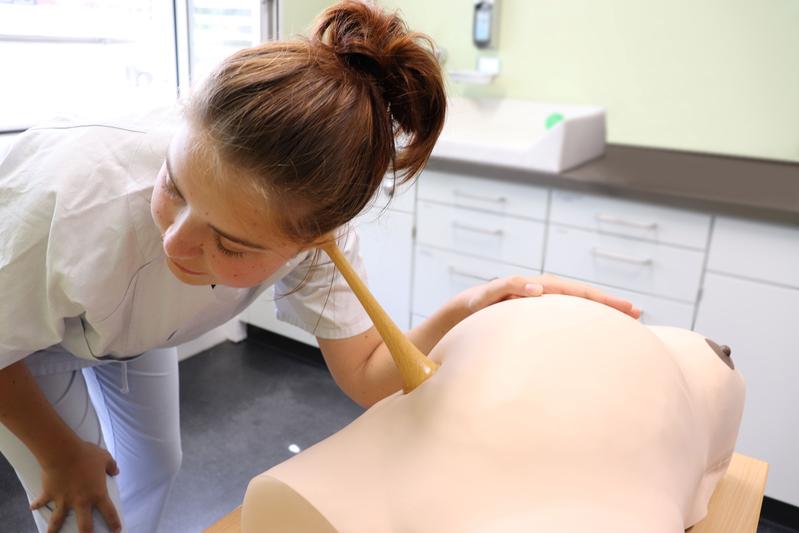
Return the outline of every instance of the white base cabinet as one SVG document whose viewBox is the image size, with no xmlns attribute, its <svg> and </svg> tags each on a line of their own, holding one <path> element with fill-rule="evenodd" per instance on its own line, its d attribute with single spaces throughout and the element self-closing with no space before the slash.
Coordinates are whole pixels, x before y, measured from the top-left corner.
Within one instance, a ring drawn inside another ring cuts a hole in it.
<svg viewBox="0 0 799 533">
<path fill-rule="evenodd" d="M 799 289 L 788 288 L 741 279 L 722 274 L 708 273 L 705 279 L 703 293 L 698 312 L 695 330 L 719 344 L 729 345 L 732 350 L 732 360 L 743 376 L 746 384 L 746 397 L 743 421 L 737 443 L 737 451 L 767 461 L 770 465 L 766 495 L 799 507 L 799 374 Z"/>
<path fill-rule="evenodd" d="M 366 266 L 368 287 L 380 304 L 401 329 L 406 330 L 410 328 L 411 314 L 411 289 L 413 230 L 413 217 L 411 213 L 375 208 L 357 219 L 355 223 L 360 239 L 361 254 Z"/>
<path fill-rule="evenodd" d="M 269 288 L 253 302 L 241 316 L 243 321 L 258 327 L 284 336 L 312 346 L 318 346 L 315 336 L 294 325 L 281 321 L 276 318 L 276 308 L 274 302 L 274 292 L 273 288 Z"/>
</svg>

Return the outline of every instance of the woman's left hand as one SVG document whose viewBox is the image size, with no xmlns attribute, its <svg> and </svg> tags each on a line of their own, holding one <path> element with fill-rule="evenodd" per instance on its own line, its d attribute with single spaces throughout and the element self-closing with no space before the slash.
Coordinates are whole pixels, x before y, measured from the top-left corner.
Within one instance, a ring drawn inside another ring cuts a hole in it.
<svg viewBox="0 0 799 533">
<path fill-rule="evenodd" d="M 545 274 L 531 277 L 519 276 L 513 276 L 495 279 L 489 282 L 468 289 L 455 296 L 466 308 L 469 315 L 491 305 L 506 300 L 523 297 L 534 297 L 546 294 L 561 294 L 580 297 L 595 301 L 612 307 L 636 319 L 640 317 L 641 311 L 628 301 L 608 294 L 587 284 L 575 281 L 562 279 L 550 274 Z"/>
</svg>

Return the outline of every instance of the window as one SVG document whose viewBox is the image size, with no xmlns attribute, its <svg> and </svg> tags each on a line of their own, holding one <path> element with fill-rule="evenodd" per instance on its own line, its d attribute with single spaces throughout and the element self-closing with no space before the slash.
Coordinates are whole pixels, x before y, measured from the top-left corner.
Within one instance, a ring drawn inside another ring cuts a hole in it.
<svg viewBox="0 0 799 533">
<path fill-rule="evenodd" d="M 166 101 L 176 95 L 173 10 L 170 3 L 156 0 L 38 0 L 18 1 L 0 0 L 0 68 L 4 74 L 4 82 L 0 87 L 0 130 L 24 129 L 34 123 L 59 113 L 101 109 L 130 101 Z"/>
<path fill-rule="evenodd" d="M 260 2 L 251 0 L 188 0 L 189 10 L 189 42 L 190 78 L 193 84 L 200 81 L 223 59 L 237 50 L 255 45 L 261 42 L 261 19 Z"/>
<path fill-rule="evenodd" d="M 178 85 L 184 87 L 201 79 L 224 57 L 238 49 L 256 44 L 266 37 L 273 36 L 277 12 L 276 0 L 133 0 L 0 0 L 0 70 L 3 74 L 3 82 L 0 86 L 0 131 L 18 131 L 58 114 L 81 113 L 123 112 L 127 107 L 170 102 L 176 97 Z"/>
</svg>

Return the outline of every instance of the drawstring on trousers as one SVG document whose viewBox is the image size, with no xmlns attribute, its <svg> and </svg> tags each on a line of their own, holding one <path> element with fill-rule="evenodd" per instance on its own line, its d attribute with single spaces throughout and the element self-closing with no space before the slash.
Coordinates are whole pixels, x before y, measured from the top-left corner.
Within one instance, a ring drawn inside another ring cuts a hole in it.
<svg viewBox="0 0 799 533">
<path fill-rule="evenodd" d="M 128 380 L 128 366 L 127 362 L 121 362 L 122 367 L 121 368 L 122 372 L 121 373 L 122 384 L 121 385 L 120 392 L 124 394 L 128 394 L 130 392 Z"/>
</svg>

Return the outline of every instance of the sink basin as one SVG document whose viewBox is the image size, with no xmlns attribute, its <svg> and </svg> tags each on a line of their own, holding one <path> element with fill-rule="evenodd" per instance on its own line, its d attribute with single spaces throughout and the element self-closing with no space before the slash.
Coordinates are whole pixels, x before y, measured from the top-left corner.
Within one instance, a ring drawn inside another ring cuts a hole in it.
<svg viewBox="0 0 799 533">
<path fill-rule="evenodd" d="M 604 109 L 596 106 L 561 105 L 531 101 L 507 99 L 453 97 L 449 99 L 447 118 L 443 131 L 433 151 L 433 157 L 545 172 L 560 173 L 604 154 L 606 134 Z"/>
</svg>

